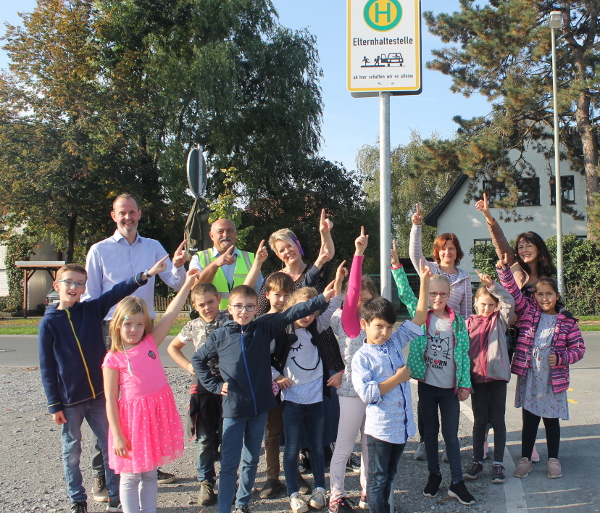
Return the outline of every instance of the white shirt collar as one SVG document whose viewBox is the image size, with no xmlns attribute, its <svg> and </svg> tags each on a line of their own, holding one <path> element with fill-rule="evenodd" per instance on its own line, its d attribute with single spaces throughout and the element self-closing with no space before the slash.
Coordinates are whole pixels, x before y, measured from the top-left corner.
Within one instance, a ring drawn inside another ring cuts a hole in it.
<svg viewBox="0 0 600 513">
<path fill-rule="evenodd" d="M 127 239 L 117 230 L 116 229 L 112 237 L 116 242 L 120 243 L 122 239 L 123 240 L 124 240 L 128 243 Z M 139 234 L 139 232 L 136 232 L 136 239 L 135 239 L 133 244 L 137 244 L 142 242 L 142 238 Z"/>
</svg>

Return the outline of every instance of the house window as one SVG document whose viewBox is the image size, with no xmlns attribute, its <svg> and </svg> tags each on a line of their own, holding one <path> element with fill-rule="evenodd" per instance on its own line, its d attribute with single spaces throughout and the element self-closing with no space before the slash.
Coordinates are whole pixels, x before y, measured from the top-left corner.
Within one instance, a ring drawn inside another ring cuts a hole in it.
<svg viewBox="0 0 600 513">
<path fill-rule="evenodd" d="M 568 175 L 566 176 L 561 176 L 561 186 L 562 204 L 575 204 L 575 186 L 574 175 Z M 550 181 L 551 205 L 555 205 L 556 192 L 555 183 L 555 178 L 552 178 Z"/>
<path fill-rule="evenodd" d="M 521 178 L 516 180 L 518 191 L 517 206 L 540 206 L 540 190 L 538 177 L 531 178 Z M 490 199 L 490 205 L 493 206 L 495 201 L 503 199 L 509 195 L 509 191 L 504 183 L 493 180 L 483 180 L 483 188 Z"/>
<path fill-rule="evenodd" d="M 474 245 L 491 245 L 492 243 L 492 239 L 490 238 L 480 238 L 478 239 L 474 239 Z"/>
</svg>

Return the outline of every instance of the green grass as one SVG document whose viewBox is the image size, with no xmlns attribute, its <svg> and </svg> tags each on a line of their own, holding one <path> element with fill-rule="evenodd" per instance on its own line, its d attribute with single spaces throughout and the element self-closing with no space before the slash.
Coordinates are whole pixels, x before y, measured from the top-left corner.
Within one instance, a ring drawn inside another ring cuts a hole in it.
<svg viewBox="0 0 600 513">
<path fill-rule="evenodd" d="M 37 323 L 29 325 L 22 326 L 23 319 L 20 319 L 19 325 L 14 325 L 0 324 L 0 335 L 38 335 L 38 330 Z M 180 323 L 178 322 L 173 325 L 169 332 L 169 335 L 173 336 L 178 335 L 182 328 L 185 323 Z"/>
<path fill-rule="evenodd" d="M 0 335 L 37 335 L 38 331 L 37 326 L 18 326 L 10 327 L 0 326 Z"/>
</svg>

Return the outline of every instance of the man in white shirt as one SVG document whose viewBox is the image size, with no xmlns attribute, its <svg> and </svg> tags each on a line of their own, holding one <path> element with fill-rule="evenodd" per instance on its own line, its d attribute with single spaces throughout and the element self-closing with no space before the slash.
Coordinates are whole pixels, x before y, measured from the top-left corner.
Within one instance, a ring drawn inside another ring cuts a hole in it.
<svg viewBox="0 0 600 513">
<path fill-rule="evenodd" d="M 235 286 L 243 284 L 254 260 L 254 254 L 240 250 L 235 246 L 237 234 L 236 227 L 232 221 L 225 219 L 219 219 L 211 225 L 209 235 L 213 243 L 213 248 L 199 252 L 191 258 L 190 269 L 196 268 L 200 270 L 199 281 L 213 283 L 222 298 L 220 309 L 227 309 L 229 293 Z M 264 279 L 260 272 L 253 288 L 259 293 Z"/>
<path fill-rule="evenodd" d="M 82 301 L 95 299 L 118 283 L 140 272 L 148 270 L 161 258 L 168 253 L 158 241 L 140 236 L 137 230 L 142 211 L 136 198 L 129 194 L 122 194 L 114 200 L 111 216 L 116 225 L 116 232 L 111 236 L 91 246 L 86 258 L 86 268 L 88 275 L 85 293 L 82 297 Z M 184 241 L 176 250 L 172 260 L 166 259 L 167 269 L 158 275 L 171 288 L 179 290 L 185 281 L 186 273 L 184 266 L 186 255 L 184 251 Z M 92 465 L 96 474 L 93 485 L 93 499 L 102 503 L 108 500 L 107 490 L 104 484 L 104 470 L 101 452 L 97 448 L 93 454 Z M 151 277 L 145 285 L 137 289 L 134 295 L 146 301 L 151 318 L 155 318 L 154 301 L 154 288 L 155 278 Z M 110 339 L 108 335 L 108 326 L 116 307 L 116 304 L 103 320 L 103 332 L 108 350 Z M 175 481 L 175 475 L 162 472 L 159 468 L 158 481 L 163 484 Z"/>
</svg>

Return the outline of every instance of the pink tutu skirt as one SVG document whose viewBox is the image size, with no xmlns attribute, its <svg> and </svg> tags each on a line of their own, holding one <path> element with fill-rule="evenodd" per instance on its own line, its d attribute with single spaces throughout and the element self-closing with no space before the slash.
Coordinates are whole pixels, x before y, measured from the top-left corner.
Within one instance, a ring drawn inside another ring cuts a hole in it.
<svg viewBox="0 0 600 513">
<path fill-rule="evenodd" d="M 128 401 L 119 400 L 119 408 L 121 428 L 131 447 L 127 457 L 121 457 L 114 454 L 112 433 L 109 433 L 108 445 L 109 453 L 109 466 L 118 474 L 123 473 L 137 473 L 146 472 L 171 462 L 183 455 L 184 445 L 182 422 L 170 386 L 166 385 L 163 389 L 155 393 L 135 398 Z"/>
</svg>

